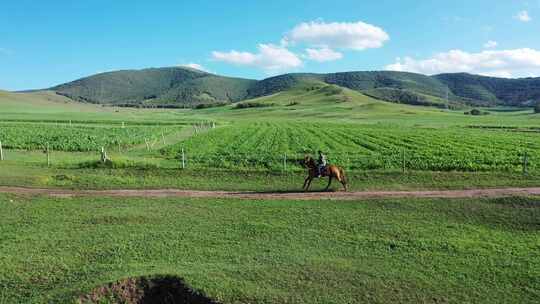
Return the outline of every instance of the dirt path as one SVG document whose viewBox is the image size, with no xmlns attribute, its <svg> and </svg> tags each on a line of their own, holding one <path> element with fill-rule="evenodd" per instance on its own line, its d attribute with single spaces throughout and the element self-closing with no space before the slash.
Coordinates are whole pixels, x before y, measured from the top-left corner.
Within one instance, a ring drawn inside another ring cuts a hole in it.
<svg viewBox="0 0 540 304">
<path fill-rule="evenodd" d="M 187 190 L 165 189 L 141 190 L 79 190 L 24 188 L 20 187 L 0 187 L 0 193 L 8 193 L 22 195 L 44 195 L 56 197 L 96 196 L 119 197 L 153 197 L 157 198 L 172 197 L 201 198 L 225 198 L 248 199 L 275 200 L 353 200 L 369 198 L 464 198 L 487 197 L 526 196 L 540 195 L 540 187 L 532 188 L 477 189 L 467 190 L 445 190 L 423 191 L 374 191 L 352 192 L 310 192 L 306 193 L 300 192 L 260 192 L 207 191 Z"/>
</svg>

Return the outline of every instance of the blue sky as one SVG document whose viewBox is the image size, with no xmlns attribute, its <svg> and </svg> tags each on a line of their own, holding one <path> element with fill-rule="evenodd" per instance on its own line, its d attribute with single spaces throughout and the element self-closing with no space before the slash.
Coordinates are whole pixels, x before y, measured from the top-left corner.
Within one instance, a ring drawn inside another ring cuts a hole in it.
<svg viewBox="0 0 540 304">
<path fill-rule="evenodd" d="M 259 79 L 286 72 L 326 72 L 391 69 L 431 74 L 460 71 L 505 77 L 540 76 L 540 0 L 519 0 L 391 1 L 387 0 L 369 1 L 354 0 L 266 1 L 104 1 L 55 1 L 3 0 L 0 12 L 0 88 L 10 90 L 43 88 L 100 72 L 122 69 L 188 65 L 202 68 L 218 74 Z"/>
</svg>

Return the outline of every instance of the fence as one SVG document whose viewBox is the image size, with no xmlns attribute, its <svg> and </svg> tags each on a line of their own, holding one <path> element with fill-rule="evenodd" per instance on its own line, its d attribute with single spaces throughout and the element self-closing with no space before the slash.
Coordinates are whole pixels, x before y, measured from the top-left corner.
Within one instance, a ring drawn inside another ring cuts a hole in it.
<svg viewBox="0 0 540 304">
<path fill-rule="evenodd" d="M 347 170 L 399 170 L 404 172 L 408 170 L 423 171 L 462 171 L 466 172 L 485 171 L 521 171 L 525 174 L 540 169 L 539 155 L 532 155 L 527 151 L 519 151 L 509 154 L 499 154 L 495 153 L 487 154 L 464 153 L 448 154 L 428 154 L 402 150 L 386 154 L 364 154 L 344 153 L 338 154 L 328 153 L 329 163 L 337 165 Z M 176 156 L 169 157 L 152 154 L 154 160 L 152 164 L 156 166 L 155 158 L 172 163 L 174 167 L 186 169 L 231 169 L 291 172 L 305 170 L 302 163 L 306 154 L 292 153 L 270 154 L 272 153 L 246 154 L 230 152 L 226 153 L 194 153 L 181 147 Z M 85 163 L 90 159 L 103 162 L 114 162 L 116 156 L 128 161 L 131 166 L 145 166 L 150 164 L 144 155 L 126 155 L 120 152 L 113 156 L 108 155 L 106 148 L 102 147 L 93 154 L 85 154 Z M 37 156 L 38 161 L 48 166 L 52 166 L 51 155 L 58 152 L 53 151 L 47 143 L 44 150 L 44 157 Z M 6 160 L 6 151 L 11 155 L 24 152 L 17 150 L 4 151 L 0 140 L 0 161 Z M 63 157 L 70 152 L 61 152 Z"/>
<path fill-rule="evenodd" d="M 540 169 L 540 162 L 535 158 L 531 158 L 527 152 L 518 152 L 508 155 L 498 154 L 484 155 L 466 154 L 444 155 L 427 155 L 403 150 L 401 152 L 388 155 L 378 154 L 329 154 L 329 163 L 335 164 L 348 170 L 398 170 L 405 171 L 410 170 L 427 171 L 521 171 L 526 174 L 530 171 Z M 192 153 L 182 148 L 177 158 L 181 168 L 209 168 L 232 169 L 255 169 L 273 171 L 290 171 L 305 170 L 303 166 L 304 154 L 295 154 L 289 153 L 277 154 L 202 154 Z"/>
</svg>

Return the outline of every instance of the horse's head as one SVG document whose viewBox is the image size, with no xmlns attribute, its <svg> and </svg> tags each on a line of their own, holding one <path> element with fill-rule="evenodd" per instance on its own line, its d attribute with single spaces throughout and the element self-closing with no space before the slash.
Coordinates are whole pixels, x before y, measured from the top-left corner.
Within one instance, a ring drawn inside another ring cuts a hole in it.
<svg viewBox="0 0 540 304">
<path fill-rule="evenodd" d="M 316 167 L 314 159 L 309 155 L 305 155 L 303 162 L 303 165 L 308 168 L 311 168 Z"/>
</svg>

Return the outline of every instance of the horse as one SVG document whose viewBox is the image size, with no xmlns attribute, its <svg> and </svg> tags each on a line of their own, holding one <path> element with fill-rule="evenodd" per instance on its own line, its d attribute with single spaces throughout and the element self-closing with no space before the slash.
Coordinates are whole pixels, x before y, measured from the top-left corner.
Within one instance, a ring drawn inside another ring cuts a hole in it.
<svg viewBox="0 0 540 304">
<path fill-rule="evenodd" d="M 328 165 L 323 171 L 321 175 L 323 177 L 329 176 L 328 186 L 325 189 L 327 192 L 332 182 L 332 179 L 335 178 L 343 185 L 345 191 L 347 191 L 347 180 L 344 173 L 343 169 L 337 166 L 333 165 Z M 308 170 L 308 176 L 305 180 L 303 187 L 303 191 L 308 191 L 311 185 L 312 180 L 318 177 L 318 167 L 315 161 L 311 156 L 307 155 L 304 159 L 303 164 Z"/>
</svg>

